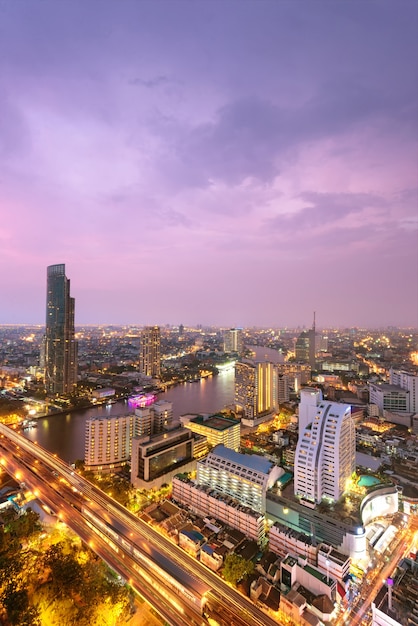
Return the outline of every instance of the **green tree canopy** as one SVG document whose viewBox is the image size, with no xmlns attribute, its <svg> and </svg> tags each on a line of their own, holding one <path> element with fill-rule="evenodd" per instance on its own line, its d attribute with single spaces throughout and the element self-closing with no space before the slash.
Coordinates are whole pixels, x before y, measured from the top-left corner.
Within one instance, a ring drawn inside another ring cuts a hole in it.
<svg viewBox="0 0 418 626">
<path fill-rule="evenodd" d="M 236 586 L 238 582 L 245 579 L 248 576 L 254 572 L 254 562 L 246 560 L 240 556 L 235 554 L 231 554 L 226 557 L 223 572 L 224 579 L 228 582 Z"/>
</svg>

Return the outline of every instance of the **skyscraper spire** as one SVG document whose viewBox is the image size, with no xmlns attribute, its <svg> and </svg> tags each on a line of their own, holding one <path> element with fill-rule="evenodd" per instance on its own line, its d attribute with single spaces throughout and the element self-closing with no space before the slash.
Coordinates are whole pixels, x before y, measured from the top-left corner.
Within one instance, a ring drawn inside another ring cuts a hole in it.
<svg viewBox="0 0 418 626">
<path fill-rule="evenodd" d="M 312 329 L 315 333 L 316 327 L 316 311 L 314 311 L 313 320 L 313 324 Z"/>
</svg>

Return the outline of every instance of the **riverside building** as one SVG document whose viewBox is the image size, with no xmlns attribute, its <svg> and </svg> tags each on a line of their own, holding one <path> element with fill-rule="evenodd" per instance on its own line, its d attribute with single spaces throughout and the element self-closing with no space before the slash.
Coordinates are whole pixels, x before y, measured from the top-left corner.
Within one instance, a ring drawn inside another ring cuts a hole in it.
<svg viewBox="0 0 418 626">
<path fill-rule="evenodd" d="M 140 344 L 139 367 L 140 374 L 152 378 L 159 378 L 161 369 L 161 342 L 160 329 L 157 325 L 152 327 L 145 327 L 141 333 Z"/>
<path fill-rule="evenodd" d="M 45 367 L 44 373 L 45 387 L 47 395 L 51 396 L 71 394 L 74 390 L 77 380 L 77 343 L 75 339 L 75 329 L 74 325 L 75 311 L 75 300 L 70 295 L 70 281 L 65 274 L 65 264 L 48 265 L 47 273 L 46 329 L 43 348 L 43 355 Z"/>
<path fill-rule="evenodd" d="M 185 415 L 180 417 L 180 422 L 187 428 L 193 432 L 202 435 L 206 437 L 208 442 L 212 447 L 222 443 L 227 449 L 228 448 L 238 451 L 240 446 L 240 430 L 241 426 L 240 421 L 230 418 L 220 414 L 212 415 Z"/>
<path fill-rule="evenodd" d="M 240 328 L 232 328 L 224 331 L 224 352 L 229 353 L 236 353 L 240 356 L 242 356 L 244 347 L 243 342 L 243 330 Z"/>
<path fill-rule="evenodd" d="M 278 407 L 277 370 L 276 366 L 272 363 L 266 362 L 255 362 L 248 360 L 236 362 L 235 371 L 235 403 L 239 409 L 243 412 L 243 425 L 254 426 L 271 417 Z"/>
</svg>

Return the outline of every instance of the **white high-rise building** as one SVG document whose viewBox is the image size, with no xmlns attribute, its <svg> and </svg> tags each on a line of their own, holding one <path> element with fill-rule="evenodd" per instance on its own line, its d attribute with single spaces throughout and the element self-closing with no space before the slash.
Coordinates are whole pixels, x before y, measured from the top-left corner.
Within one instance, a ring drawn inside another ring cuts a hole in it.
<svg viewBox="0 0 418 626">
<path fill-rule="evenodd" d="M 311 387 L 301 388 L 300 396 L 298 425 L 299 427 L 299 433 L 301 433 L 306 426 L 314 420 L 319 404 L 323 401 L 323 397 L 321 389 Z"/>
<path fill-rule="evenodd" d="M 319 403 L 313 420 L 300 430 L 295 457 L 295 474 L 294 483 L 295 495 L 313 503 L 319 503 L 324 498 L 328 498 L 334 501 L 338 500 L 345 491 L 347 481 L 355 470 L 355 428 L 349 405 L 323 401 Z"/>
</svg>

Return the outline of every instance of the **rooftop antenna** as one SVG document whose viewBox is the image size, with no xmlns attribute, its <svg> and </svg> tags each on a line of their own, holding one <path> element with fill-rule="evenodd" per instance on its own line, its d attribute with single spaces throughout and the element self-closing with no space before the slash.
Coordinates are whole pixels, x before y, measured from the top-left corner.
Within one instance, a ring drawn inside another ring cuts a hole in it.
<svg viewBox="0 0 418 626">
<path fill-rule="evenodd" d="M 312 328 L 315 332 L 316 326 L 316 311 L 314 311 L 313 322 L 313 326 Z"/>
</svg>

